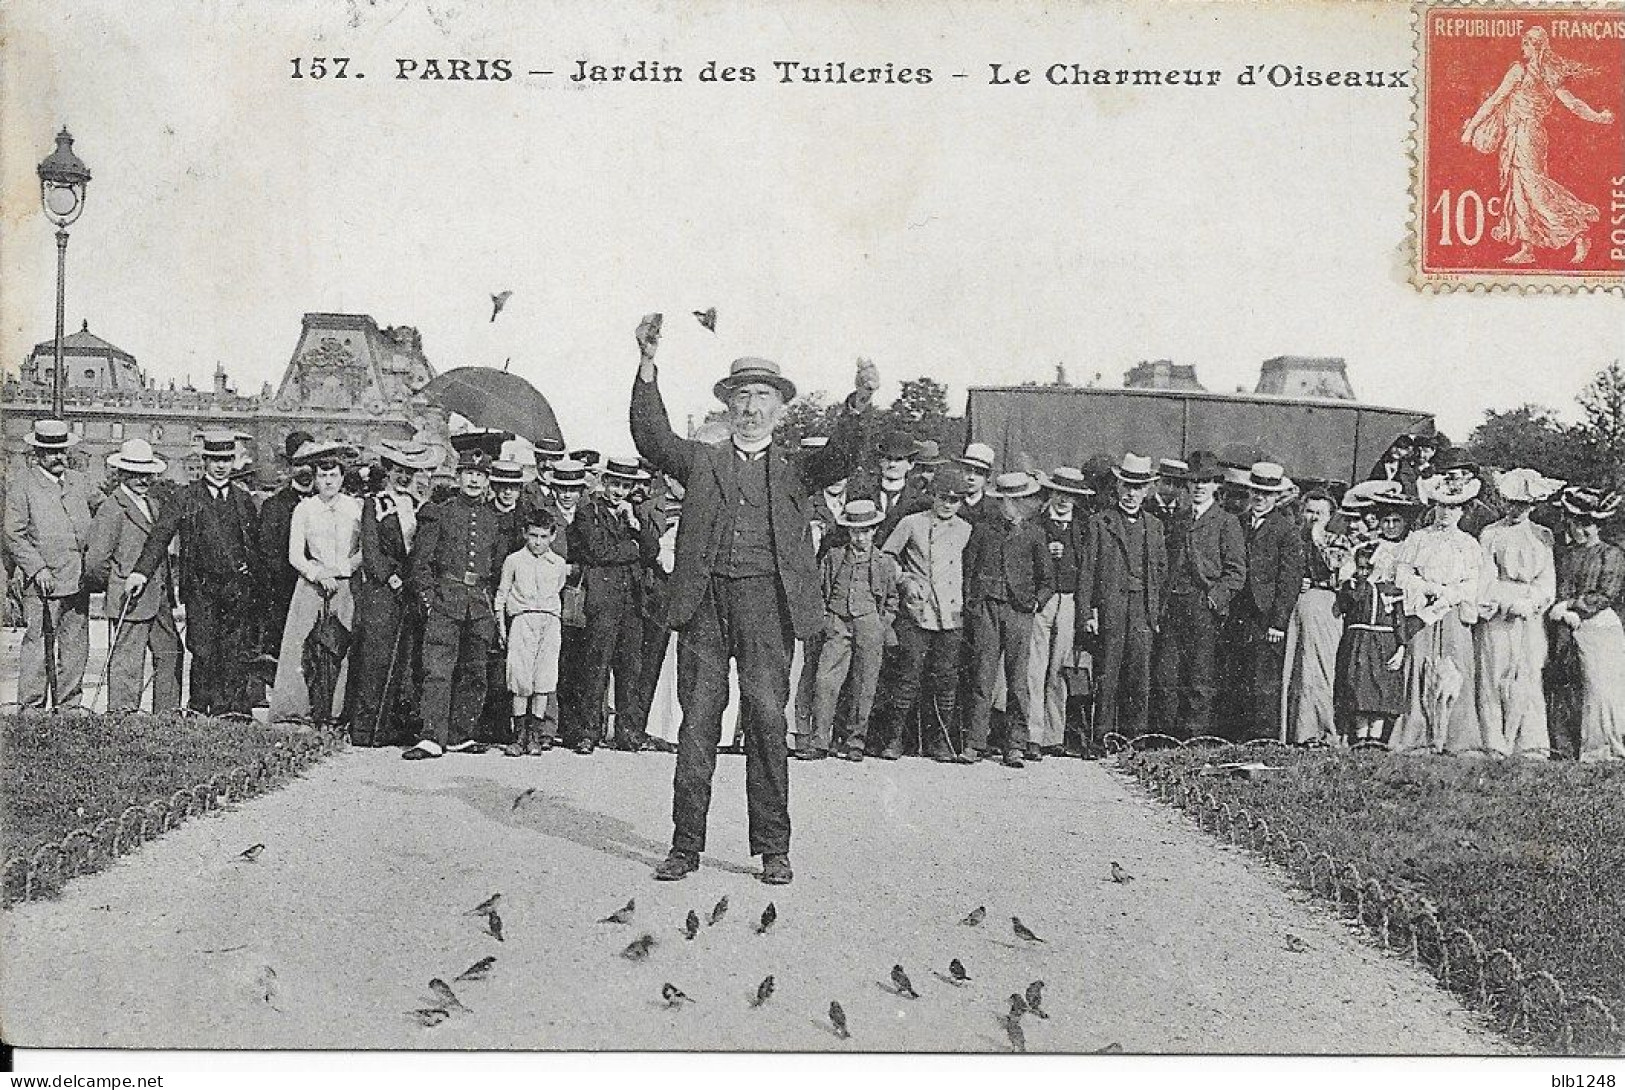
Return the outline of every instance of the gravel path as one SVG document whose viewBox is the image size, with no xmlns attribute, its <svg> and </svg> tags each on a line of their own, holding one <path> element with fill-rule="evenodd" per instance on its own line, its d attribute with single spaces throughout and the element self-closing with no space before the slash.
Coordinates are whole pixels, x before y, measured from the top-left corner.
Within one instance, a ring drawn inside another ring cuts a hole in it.
<svg viewBox="0 0 1625 1090">
<path fill-rule="evenodd" d="M 492 754 L 408 764 L 389 751 L 350 750 L 285 788 L 214 817 L 195 819 L 100 874 L 72 881 L 59 901 L 21 905 L 1 915 L 0 1009 L 6 1038 L 21 1046 L 208 1048 L 432 1048 L 1005 1050 L 1005 997 L 1041 977 L 1050 1020 L 1024 1020 L 1030 1051 L 1089 1051 L 1117 1041 L 1127 1052 L 1498 1053 L 1506 1046 L 1412 966 L 1364 944 L 1241 852 L 1220 846 L 1102 765 L 1052 759 L 1019 773 L 985 764 L 969 770 L 923 762 L 796 765 L 793 784 L 796 884 L 763 887 L 744 845 L 743 759 L 721 757 L 712 814 L 712 849 L 701 871 L 680 884 L 650 880 L 669 836 L 670 756 L 608 753 L 510 760 Z M 427 981 L 452 977 L 487 954 L 498 959 L 488 980 L 455 985 L 470 1012 L 423 1029 L 406 1012 L 433 1005 Z M 506 942 L 495 941 L 466 909 L 499 890 Z M 688 942 L 679 928 L 690 907 L 704 915 L 726 893 L 729 915 Z M 886 984 L 892 963 L 903 963 L 922 997 L 904 1000 Z M 616 954 L 644 932 L 658 940 L 648 961 L 632 964 Z M 844 1005 L 853 1038 L 838 1041 L 824 1016 L 832 998 Z M 638 905 L 630 927 L 595 923 L 632 896 Z M 698 1002 L 667 1011 L 658 992 L 670 980 Z M 956 989 L 939 976 L 957 956 L 973 981 Z M 1012 936 L 1012 913 L 1048 942 L 1024 945 Z M 747 1001 L 768 972 L 778 990 L 757 1010 Z M 763 936 L 752 925 L 771 899 L 779 922 Z M 987 905 L 987 922 L 974 930 L 957 922 L 976 905 Z M 1106 879 L 1113 858 L 1138 877 L 1124 886 Z M 264 842 L 258 863 L 238 863 L 238 851 Z M 1309 944 L 1305 952 L 1288 950 L 1288 933 Z"/>
</svg>

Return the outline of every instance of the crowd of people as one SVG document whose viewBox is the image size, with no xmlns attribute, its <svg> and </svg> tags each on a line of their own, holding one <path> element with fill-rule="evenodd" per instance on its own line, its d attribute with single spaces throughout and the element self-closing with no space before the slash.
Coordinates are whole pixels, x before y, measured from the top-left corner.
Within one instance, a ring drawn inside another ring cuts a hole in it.
<svg viewBox="0 0 1625 1090">
<path fill-rule="evenodd" d="M 725 406 L 726 434 L 707 444 L 673 433 L 654 376 L 659 321 L 644 321 L 630 411 L 636 455 L 604 458 L 553 439 L 473 435 L 449 452 L 417 441 L 388 441 L 365 453 L 340 441 L 290 434 L 287 485 L 258 501 L 238 478 L 239 439 L 227 431 L 203 435 L 201 479 L 163 489 L 164 462 L 139 438 L 107 458 L 110 486 L 100 495 L 65 460 L 76 437 L 62 420 L 39 419 L 27 440 L 33 465 L 7 491 L 4 543 L 27 583 L 19 703 L 77 704 L 87 658 L 90 591 L 106 589 L 109 712 L 180 707 L 183 654 L 192 655 L 188 706 L 207 715 L 246 716 L 263 699 L 274 722 L 338 724 L 356 745 L 397 745 L 414 761 L 500 746 L 507 755 L 677 749 L 673 853 L 658 876 L 678 879 L 697 866 L 717 751 L 746 753 L 752 845 L 776 880 L 789 881 L 786 757 L 1025 763 L 1056 756 L 1097 757 L 1108 735 L 1274 739 L 1305 745 L 1382 744 L 1397 751 L 1597 760 L 1625 758 L 1625 551 L 1600 537 L 1620 498 L 1519 467 L 1491 470 L 1430 434 L 1400 435 L 1362 483 L 1298 482 L 1266 457 L 1100 455 L 1078 466 L 1000 465 L 994 448 L 975 438 L 954 456 L 908 433 L 872 434 L 867 403 L 879 379 L 867 364 L 828 433 L 785 445 L 774 430 L 796 387 L 769 360 L 740 359 L 713 390 Z M 723 712 L 740 707 L 732 740 L 723 745 Z"/>
</svg>

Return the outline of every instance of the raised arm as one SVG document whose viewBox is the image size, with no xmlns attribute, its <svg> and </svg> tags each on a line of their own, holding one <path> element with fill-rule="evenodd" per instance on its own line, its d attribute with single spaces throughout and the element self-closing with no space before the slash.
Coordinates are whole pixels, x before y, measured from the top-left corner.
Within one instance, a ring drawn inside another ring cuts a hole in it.
<svg viewBox="0 0 1625 1090">
<path fill-rule="evenodd" d="M 677 436 L 671 427 L 669 416 L 657 386 L 657 371 L 654 361 L 660 334 L 660 314 L 644 316 L 638 327 L 636 337 L 640 351 L 640 362 L 630 398 L 630 429 L 636 450 L 660 470 L 686 486 L 699 444 Z"/>
<path fill-rule="evenodd" d="M 1598 110 L 1591 107 L 1565 88 L 1556 88 L 1555 96 L 1571 113 L 1585 121 L 1597 124 L 1611 124 L 1614 119 L 1613 111 L 1605 108 Z"/>
</svg>

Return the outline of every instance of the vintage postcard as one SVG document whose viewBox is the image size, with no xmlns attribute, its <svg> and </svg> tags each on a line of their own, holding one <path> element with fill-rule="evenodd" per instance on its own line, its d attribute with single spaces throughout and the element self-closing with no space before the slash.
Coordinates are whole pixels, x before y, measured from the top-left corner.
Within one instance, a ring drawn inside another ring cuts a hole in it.
<svg viewBox="0 0 1625 1090">
<path fill-rule="evenodd" d="M 0 8 L 0 370 L 6 591 L 0 624 L 0 1037 L 20 1070 L 86 1072 L 90 1050 L 355 1050 L 433 1078 L 390 1052 L 647 1052 L 1055 1054 L 1086 1076 L 1123 1056 L 1313 1056 L 1318 1078 L 1350 1056 L 1616 1057 L 1625 1047 L 1625 627 L 1625 6 L 1619 3 L 1147 0 L 598 4 L 577 0 L 14 0 Z M 147 1077 L 133 1052 L 98 1070 Z"/>
</svg>

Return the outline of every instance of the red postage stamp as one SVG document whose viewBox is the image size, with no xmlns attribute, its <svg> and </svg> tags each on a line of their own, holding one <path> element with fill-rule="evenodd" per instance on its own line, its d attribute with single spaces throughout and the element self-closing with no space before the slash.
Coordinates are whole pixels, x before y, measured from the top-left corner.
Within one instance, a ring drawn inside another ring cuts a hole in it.
<svg viewBox="0 0 1625 1090">
<path fill-rule="evenodd" d="M 1416 6 L 1418 45 L 1414 280 L 1424 287 L 1499 286 L 1563 291 L 1590 288 L 1625 288 L 1625 6 L 1426 3 Z"/>
</svg>

